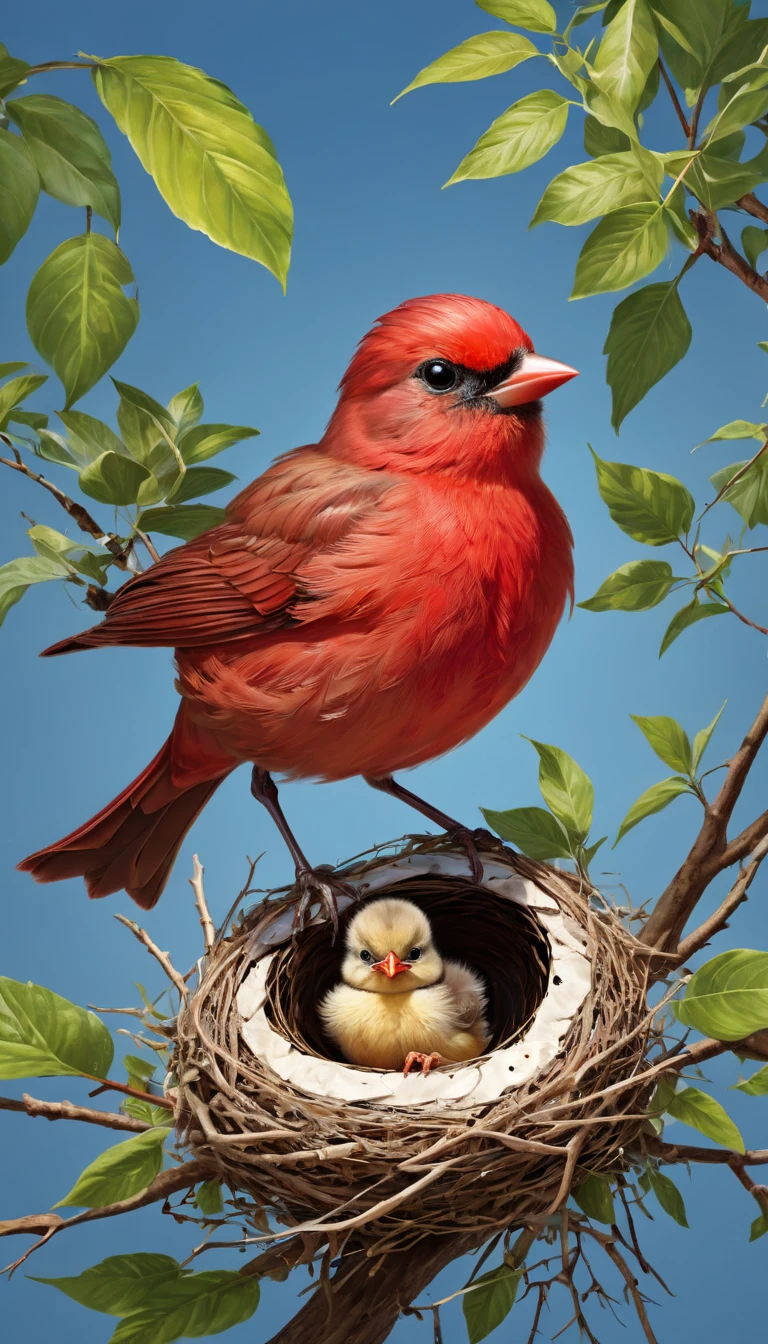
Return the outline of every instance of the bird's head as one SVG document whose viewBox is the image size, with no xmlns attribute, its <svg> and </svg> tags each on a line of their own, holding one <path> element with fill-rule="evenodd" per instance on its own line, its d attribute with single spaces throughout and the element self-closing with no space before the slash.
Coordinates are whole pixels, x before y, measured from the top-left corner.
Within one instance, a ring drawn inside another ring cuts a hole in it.
<svg viewBox="0 0 768 1344">
<path fill-rule="evenodd" d="M 464 477 L 510 474 L 521 477 L 538 470 L 544 443 L 540 399 L 577 374 L 574 368 L 535 353 L 530 337 L 508 313 L 490 303 L 467 296 L 448 294 L 411 299 L 382 317 L 361 342 L 342 381 L 340 401 L 323 442 L 332 450 L 365 465 L 404 471 L 444 471 Z"/>
<path fill-rule="evenodd" d="M 419 908 L 405 899 L 385 898 L 367 902 L 351 921 L 346 935 L 342 977 L 345 983 L 356 988 L 384 994 L 400 993 L 435 984 L 440 980 L 443 970 L 442 960 L 434 945 L 429 921 Z"/>
</svg>

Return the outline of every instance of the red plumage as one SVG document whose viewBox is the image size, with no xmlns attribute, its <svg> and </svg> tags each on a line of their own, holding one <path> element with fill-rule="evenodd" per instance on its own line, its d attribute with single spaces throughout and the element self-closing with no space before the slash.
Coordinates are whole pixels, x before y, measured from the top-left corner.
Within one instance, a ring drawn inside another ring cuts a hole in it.
<svg viewBox="0 0 768 1344">
<path fill-rule="evenodd" d="M 19 865 L 41 882 L 84 874 L 91 897 L 125 888 L 140 905 L 151 907 L 160 895 L 182 838 L 222 778 L 244 760 L 293 778 L 384 777 L 446 752 L 481 729 L 529 680 L 550 642 L 573 584 L 570 531 L 564 515 L 538 473 L 545 440 L 538 403 L 504 405 L 500 388 L 523 378 L 508 371 L 533 349 L 529 338 L 508 314 L 476 299 L 448 295 L 412 300 L 385 316 L 361 343 L 343 380 L 339 404 L 321 441 L 286 454 L 229 505 L 225 522 L 173 551 L 122 588 L 100 625 L 44 651 L 49 655 L 105 645 L 175 646 L 181 704 L 170 739 L 142 775 L 89 823 Z M 469 395 L 435 394 L 416 371 L 428 360 L 451 361 Z"/>
</svg>

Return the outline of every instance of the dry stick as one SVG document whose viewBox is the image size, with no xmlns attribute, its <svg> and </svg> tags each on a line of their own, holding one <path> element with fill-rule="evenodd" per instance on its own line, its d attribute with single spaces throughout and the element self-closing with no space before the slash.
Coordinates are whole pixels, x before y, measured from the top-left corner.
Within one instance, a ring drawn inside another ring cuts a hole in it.
<svg viewBox="0 0 768 1344">
<path fill-rule="evenodd" d="M 116 1130 L 139 1132 L 143 1132 L 151 1128 L 150 1124 L 132 1116 L 111 1112 L 104 1112 L 94 1109 L 75 1105 L 67 1100 L 57 1102 L 38 1100 L 25 1093 L 20 1100 L 0 1096 L 0 1110 L 12 1111 L 24 1113 L 31 1117 L 42 1117 L 49 1120 L 77 1120 Z"/>
<path fill-rule="evenodd" d="M 738 878 L 725 899 L 713 914 L 679 944 L 677 956 L 682 964 L 709 942 L 713 936 L 728 926 L 728 921 L 737 908 L 747 900 L 747 892 L 763 860 L 768 852 L 768 836 L 766 834 L 754 850 L 752 859 L 748 866 L 740 871 Z"/>
<path fill-rule="evenodd" d="M 205 896 L 203 883 L 204 869 L 197 854 L 193 854 L 193 876 L 190 881 L 194 894 L 201 927 L 203 932 L 205 953 L 209 955 L 215 944 L 216 934 L 215 927 L 208 908 Z"/>
<path fill-rule="evenodd" d="M 160 950 L 150 937 L 148 933 L 133 921 L 120 914 L 116 914 L 115 918 L 130 930 L 134 935 L 146 948 L 149 954 L 156 959 L 181 996 L 184 1002 L 188 997 L 189 991 L 183 978 L 176 970 L 170 961 L 169 954 Z"/>
<path fill-rule="evenodd" d="M 146 1189 L 127 1199 L 98 1208 L 89 1209 L 66 1220 L 54 1213 L 27 1216 L 12 1220 L 0 1221 L 0 1237 L 21 1234 L 44 1234 L 20 1258 L 0 1272 L 12 1274 L 32 1253 L 61 1231 L 87 1222 L 126 1213 L 169 1198 L 173 1194 L 207 1179 L 213 1174 L 208 1166 L 200 1161 L 194 1160 L 160 1173 Z"/>
<path fill-rule="evenodd" d="M 88 1095 L 95 1096 L 107 1091 L 116 1091 L 139 1100 L 173 1111 L 174 1103 L 164 1096 L 157 1096 L 111 1079 L 102 1079 L 97 1076 L 83 1073 L 81 1076 L 100 1085 Z"/>
<path fill-rule="evenodd" d="M 648 1319 L 642 1294 L 639 1289 L 637 1280 L 615 1244 L 614 1240 L 610 1235 L 602 1233 L 592 1227 L 584 1227 L 583 1231 L 601 1245 L 624 1279 L 627 1288 L 632 1298 L 635 1309 L 649 1344 L 658 1344 Z"/>
<path fill-rule="evenodd" d="M 706 811 L 702 827 L 682 866 L 660 897 L 643 930 L 643 941 L 660 952 L 674 950 L 690 915 L 709 884 L 720 871 L 746 854 L 743 847 L 749 840 L 757 844 L 768 831 L 768 812 L 728 845 L 727 827 L 749 772 L 768 732 L 768 696 L 766 696 L 756 718 L 738 750 L 731 760 L 725 778 L 717 795 Z"/>
<path fill-rule="evenodd" d="M 126 552 L 119 538 L 111 534 L 105 533 L 87 509 L 69 497 L 55 485 L 40 474 L 34 471 L 21 461 L 15 462 L 0 456 L 0 463 L 21 473 L 47 490 L 66 511 L 81 530 L 103 544 L 114 555 L 118 568 L 127 569 Z"/>
</svg>

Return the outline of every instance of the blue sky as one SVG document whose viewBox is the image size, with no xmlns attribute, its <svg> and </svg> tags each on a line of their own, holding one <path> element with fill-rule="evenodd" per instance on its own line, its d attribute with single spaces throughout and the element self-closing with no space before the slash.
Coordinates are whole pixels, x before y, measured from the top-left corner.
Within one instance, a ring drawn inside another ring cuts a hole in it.
<svg viewBox="0 0 768 1344">
<path fill-rule="evenodd" d="M 689 358 L 613 433 L 601 350 L 613 304 L 611 297 L 566 302 L 585 229 L 526 228 L 540 195 L 553 173 L 581 156 L 581 113 L 548 159 L 518 176 L 439 189 L 491 119 L 545 79 L 538 61 L 493 80 L 416 91 L 391 108 L 388 103 L 422 66 L 467 36 L 499 26 L 467 0 L 389 0 L 388 5 L 269 0 L 116 5 L 38 2 L 7 11 L 0 36 L 12 53 L 33 62 L 68 58 L 79 49 L 103 55 L 156 52 L 173 55 L 227 82 L 274 138 L 294 200 L 298 225 L 287 296 L 263 269 L 214 246 L 176 221 L 100 105 L 87 75 L 67 71 L 33 85 L 81 104 L 104 128 L 125 199 L 121 242 L 139 281 L 142 314 L 137 333 L 113 372 L 163 401 L 199 377 L 209 420 L 258 425 L 262 432 L 220 461 L 246 483 L 277 454 L 321 435 L 354 344 L 377 316 L 411 295 L 448 290 L 477 295 L 507 307 L 531 334 L 539 351 L 578 366 L 582 376 L 549 400 L 546 477 L 569 515 L 576 539 L 577 597 L 583 600 L 618 565 L 643 553 L 612 524 L 597 494 L 588 451 L 678 474 L 703 503 L 709 474 L 739 455 L 725 444 L 689 451 L 718 426 L 737 417 L 756 418 L 768 383 L 768 363 L 754 343 L 768 337 L 768 317 L 760 302 L 705 257 L 682 285 L 694 333 Z M 13 869 L 19 858 L 81 823 L 138 773 L 166 736 L 176 707 L 170 651 L 107 650 L 74 658 L 38 661 L 39 649 L 87 624 L 57 585 L 43 585 L 13 609 L 0 636 L 3 668 L 3 973 L 41 983 L 79 1002 L 133 1003 L 137 978 L 158 993 L 161 978 L 112 915 L 135 912 L 125 895 L 90 904 L 79 881 L 41 888 Z M 520 733 L 565 747 L 593 777 L 597 794 L 595 835 L 613 834 L 632 800 L 665 773 L 628 714 L 675 714 L 693 734 L 729 701 L 711 750 L 715 765 L 737 746 L 765 689 L 766 643 L 733 620 L 703 622 L 657 660 L 658 643 L 673 607 L 635 616 L 577 613 L 564 623 L 533 682 L 493 725 L 459 752 L 415 771 L 406 782 L 448 812 L 476 823 L 478 804 L 499 809 L 537 802 L 535 755 Z M 703 1169 L 691 1183 L 679 1172 L 693 1230 L 682 1230 L 662 1215 L 642 1229 L 647 1252 L 677 1293 L 654 1315 L 661 1335 L 714 1340 L 733 1334 L 735 1301 L 745 1337 L 765 1318 L 762 1278 L 768 1241 L 747 1243 L 755 1205 L 727 1171 Z M 258 875 L 266 887 L 289 879 L 288 857 L 251 797 L 242 770 L 221 787 L 186 843 L 162 901 L 148 921 L 153 936 L 185 968 L 199 955 L 199 929 L 187 882 L 193 850 L 203 858 L 213 916 L 222 916 L 245 877 L 245 855 L 266 850 Z M 47 1209 L 105 1145 L 99 1131 L 3 1116 L 2 1217 Z M 337 861 L 417 824 L 401 806 L 354 780 L 332 786 L 292 785 L 282 801 L 307 851 L 316 861 Z M 597 869 L 626 884 L 635 904 L 654 899 L 676 869 L 698 825 L 697 803 L 686 798 L 634 831 Z M 149 1249 L 183 1255 L 192 1234 L 151 1212 L 60 1237 L 28 1267 L 37 1275 L 75 1274 L 110 1252 Z M 0 276 L 3 329 L 0 359 L 35 358 L 22 322 L 26 289 L 38 265 L 59 242 L 83 229 L 79 214 L 43 197 L 33 226 Z M 109 1339 L 110 1322 L 19 1276 L 2 1292 L 9 1337 L 92 1344 Z M 28 550 L 24 513 L 58 528 L 66 521 L 33 485 L 5 474 L 2 495 L 2 562 Z M 267 1285 L 257 1320 L 231 1333 L 237 1339 L 267 1339 L 293 1311 L 294 1284 Z M 761 882 L 718 946 L 766 945 Z M 742 606 L 765 617 L 766 555 L 745 562 L 735 588 Z M 765 1142 L 758 1100 L 720 1092 L 753 1147 Z M 113 420 L 116 397 L 107 379 L 81 405 L 94 414 Z M 745 822 L 764 807 L 766 763 L 754 775 L 740 814 Z M 654 148 L 679 148 L 674 132 L 665 111 L 653 119 Z M 35 1095 L 80 1098 L 83 1088 L 51 1081 L 28 1084 Z M 395 1344 L 427 1339 L 427 1327 L 408 1317 L 394 1331 Z M 737 1080 L 736 1061 L 711 1066 L 709 1076 L 727 1085 Z M 445 1312 L 446 1340 L 465 1338 L 456 1306 Z M 35 404 L 54 410 L 61 392 L 53 378 Z M 639 1327 L 627 1312 L 626 1344 L 640 1340 Z M 606 1317 L 601 1337 L 616 1339 L 618 1326 Z M 459 1286 L 455 1270 L 441 1282 Z"/>
</svg>

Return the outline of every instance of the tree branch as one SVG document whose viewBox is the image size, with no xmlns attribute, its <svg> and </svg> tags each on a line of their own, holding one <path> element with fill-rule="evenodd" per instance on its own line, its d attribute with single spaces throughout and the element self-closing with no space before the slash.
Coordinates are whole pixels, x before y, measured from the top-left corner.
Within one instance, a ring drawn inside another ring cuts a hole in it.
<svg viewBox="0 0 768 1344">
<path fill-rule="evenodd" d="M 150 937 L 148 933 L 134 921 L 120 914 L 116 914 L 115 918 L 131 931 L 134 935 L 146 948 L 149 954 L 156 959 L 184 1001 L 188 998 L 189 990 L 183 978 L 170 961 L 169 954 L 160 950 Z"/>
<path fill-rule="evenodd" d="M 50 1120 L 77 1120 L 116 1130 L 136 1132 L 144 1132 L 153 1126 L 132 1116 L 111 1112 L 103 1112 L 92 1108 L 77 1106 L 67 1100 L 52 1102 L 36 1099 L 25 1093 L 21 1100 L 0 1096 L 0 1110 L 24 1113 L 33 1118 L 40 1117 Z"/>
<path fill-rule="evenodd" d="M 82 531 L 102 543 L 114 555 L 116 564 L 122 569 L 128 569 L 128 550 L 114 534 L 105 533 L 86 508 L 72 499 L 41 474 L 34 471 L 21 460 L 15 461 L 0 457 L 0 463 L 18 472 L 40 485 L 52 495 Z M 4 436 L 0 436 L 6 442 Z"/>
<path fill-rule="evenodd" d="M 668 91 L 680 123 L 686 138 L 690 137 L 691 130 L 681 105 L 676 91 L 674 87 L 661 57 L 658 57 L 658 64 L 660 72 Z"/>
<path fill-rule="evenodd" d="M 676 954 L 682 964 L 709 942 L 713 936 L 728 926 L 728 921 L 737 908 L 747 899 L 747 892 L 763 860 L 768 852 L 768 812 L 758 819 L 764 829 L 763 837 L 757 846 L 749 845 L 748 853 L 754 848 L 753 860 L 746 868 L 741 870 L 737 879 L 725 899 L 713 914 L 679 944 Z M 737 841 L 728 846 L 726 853 L 729 853 Z M 752 827 L 746 829 L 751 832 L 758 824 L 754 823 Z"/>
<path fill-rule="evenodd" d="M 768 224 L 768 207 L 763 204 L 751 191 L 737 200 L 737 205 L 755 218 L 759 219 L 763 223 Z"/>
<path fill-rule="evenodd" d="M 21 1234 L 39 1235 L 39 1240 L 33 1244 L 21 1258 L 0 1272 L 12 1274 L 32 1253 L 61 1231 L 85 1223 L 126 1213 L 169 1198 L 173 1194 L 189 1188 L 211 1176 L 211 1169 L 202 1161 L 194 1160 L 160 1173 L 147 1188 L 130 1198 L 98 1208 L 89 1209 L 66 1220 L 55 1213 L 32 1215 L 10 1220 L 0 1221 L 0 1237 Z"/>
<path fill-rule="evenodd" d="M 747 287 L 768 303 L 768 281 L 755 271 L 733 245 L 719 221 L 716 221 L 721 240 L 720 244 L 714 241 L 712 225 L 702 212 L 690 211 L 690 217 L 699 234 L 699 252 L 707 255 L 714 261 L 722 265 L 740 280 Z M 706 227 L 702 228 L 702 220 Z"/>
<path fill-rule="evenodd" d="M 702 827 L 685 861 L 659 899 L 643 930 L 643 942 L 661 952 L 674 951 L 687 921 L 701 896 L 716 875 L 748 853 L 747 845 L 768 830 L 768 815 L 764 814 L 729 845 L 727 839 L 727 827 L 749 772 L 768 732 L 768 695 L 737 752 L 730 762 L 721 788 L 706 812 Z"/>
<path fill-rule="evenodd" d="M 748 1150 L 743 1154 L 728 1149 L 703 1147 L 691 1145 L 679 1145 L 648 1137 L 646 1141 L 647 1152 L 666 1164 L 672 1164 L 692 1162 L 704 1164 L 730 1165 L 734 1160 L 745 1166 L 768 1165 L 768 1149 Z"/>
</svg>

